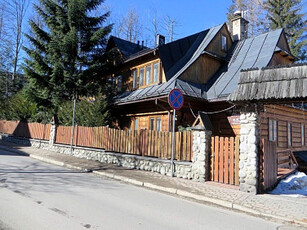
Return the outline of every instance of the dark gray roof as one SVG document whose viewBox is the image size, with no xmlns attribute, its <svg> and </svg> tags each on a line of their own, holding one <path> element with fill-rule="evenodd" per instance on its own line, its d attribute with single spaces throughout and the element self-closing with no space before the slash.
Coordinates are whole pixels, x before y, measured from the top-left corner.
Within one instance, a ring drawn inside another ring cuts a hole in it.
<svg viewBox="0 0 307 230">
<path fill-rule="evenodd" d="M 282 28 L 274 31 L 263 34 L 253 38 L 246 39 L 241 41 L 237 44 L 231 59 L 228 64 L 223 67 L 212 79 L 208 84 L 207 99 L 210 100 L 225 98 L 235 90 L 237 86 L 240 72 L 243 69 L 258 68 L 262 68 L 267 66 L 271 60 L 280 37 L 282 33 Z"/>
<path fill-rule="evenodd" d="M 167 95 L 172 89 L 176 88 L 181 90 L 184 95 L 198 98 L 205 99 L 204 89 L 205 85 L 198 84 L 178 79 L 181 74 L 191 65 L 193 64 L 206 48 L 222 27 L 225 24 L 222 24 L 183 39 L 178 40 L 158 48 L 161 60 L 164 68 L 165 62 L 168 67 L 168 75 L 167 82 L 161 84 L 130 92 L 126 92 L 119 96 L 115 98 L 115 104 L 119 104 L 124 103 L 131 101 L 135 101 L 144 99 L 152 97 L 163 96 Z M 168 60 L 169 57 L 173 60 Z"/>
<path fill-rule="evenodd" d="M 251 38 L 234 43 L 233 47 L 230 49 L 227 60 L 230 60 L 205 84 L 197 84 L 179 79 L 181 75 L 188 67 L 192 65 L 203 52 L 222 27 L 224 25 L 220 25 L 180 40 L 169 45 L 161 46 L 159 50 L 163 66 L 166 64 L 166 68 L 167 82 L 161 84 L 130 92 L 126 92 L 116 98 L 115 104 L 131 102 L 159 96 L 166 96 L 173 88 L 181 89 L 184 95 L 201 99 L 205 99 L 210 101 L 219 99 L 224 100 L 236 89 L 241 69 L 260 68 L 267 67 L 272 58 L 283 30 L 280 29 L 260 35 L 254 38 Z M 175 56 L 177 52 L 178 57 Z"/>
<path fill-rule="evenodd" d="M 174 80 L 163 83 L 164 84 L 155 85 L 141 89 L 136 90 L 134 91 L 126 92 L 116 97 L 115 98 L 115 104 L 120 104 L 129 102 L 133 102 L 150 98 L 154 97 L 158 97 L 167 96 L 171 90 L 176 88 L 177 89 L 181 90 L 184 96 L 188 96 L 196 98 L 204 98 L 203 91 L 204 93 L 203 86 L 202 85 L 181 80 L 182 79 L 174 79 Z"/>
<path fill-rule="evenodd" d="M 301 65 L 285 67 L 263 69 L 261 70 L 256 70 L 244 71 L 240 73 L 240 77 L 238 85 L 236 90 L 230 95 L 228 99 L 233 102 L 238 101 L 266 100 L 275 99 L 300 99 L 304 98 L 307 99 L 307 64 L 301 64 Z"/>
<path fill-rule="evenodd" d="M 191 57 L 195 51 L 199 46 L 201 42 L 207 34 L 209 30 L 209 29 L 199 33 L 180 39 L 173 42 L 168 43 L 159 47 L 159 55 L 161 60 L 163 64 L 163 68 L 165 73 L 166 79 L 169 80 Z"/>
<path fill-rule="evenodd" d="M 121 52 L 125 59 L 128 59 L 130 56 L 135 54 L 144 50 L 148 50 L 150 48 L 144 47 L 141 46 L 141 45 L 122 39 L 117 37 L 111 36 L 109 42 L 114 42 L 114 44 L 119 50 Z"/>
</svg>

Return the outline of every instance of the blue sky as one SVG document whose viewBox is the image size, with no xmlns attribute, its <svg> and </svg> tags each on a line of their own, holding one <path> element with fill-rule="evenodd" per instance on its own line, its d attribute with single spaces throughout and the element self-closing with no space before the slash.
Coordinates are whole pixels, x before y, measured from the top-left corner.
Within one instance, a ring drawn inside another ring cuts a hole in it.
<svg viewBox="0 0 307 230">
<path fill-rule="evenodd" d="M 149 23 L 156 11 L 158 16 L 162 18 L 168 15 L 178 21 L 180 25 L 176 28 L 177 38 L 180 38 L 192 34 L 211 27 L 226 22 L 226 17 L 227 9 L 231 3 L 231 0 L 167 0 L 105 0 L 105 4 L 109 6 L 113 17 L 119 15 L 123 15 L 130 9 L 135 9 L 139 14 L 144 23 Z"/>
</svg>

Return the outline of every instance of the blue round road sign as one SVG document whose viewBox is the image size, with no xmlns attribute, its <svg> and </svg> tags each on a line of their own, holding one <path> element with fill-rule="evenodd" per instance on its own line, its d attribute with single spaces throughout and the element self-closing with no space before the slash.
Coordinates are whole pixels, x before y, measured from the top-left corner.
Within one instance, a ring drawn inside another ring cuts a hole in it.
<svg viewBox="0 0 307 230">
<path fill-rule="evenodd" d="M 184 103 L 184 99 L 183 95 L 179 89 L 173 89 L 169 94 L 168 100 L 169 104 L 173 109 L 177 110 L 181 109 Z"/>
</svg>

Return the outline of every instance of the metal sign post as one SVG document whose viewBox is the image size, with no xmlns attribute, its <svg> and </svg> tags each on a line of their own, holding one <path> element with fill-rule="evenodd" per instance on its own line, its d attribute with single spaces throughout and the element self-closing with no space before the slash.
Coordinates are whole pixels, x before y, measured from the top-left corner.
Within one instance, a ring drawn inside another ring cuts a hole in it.
<svg viewBox="0 0 307 230">
<path fill-rule="evenodd" d="M 171 176 L 174 177 L 174 157 L 175 141 L 175 131 L 176 115 L 176 111 L 174 108 L 173 113 L 173 120 L 172 135 L 172 144 L 171 159 Z"/>
<path fill-rule="evenodd" d="M 176 110 L 178 110 L 183 106 L 184 100 L 183 96 L 180 90 L 176 89 L 174 89 L 169 93 L 169 97 L 168 100 L 169 104 L 173 109 L 173 117 L 172 136 L 172 142 L 171 161 L 171 175 L 173 178 L 174 174 L 174 165 L 175 139 L 175 133 L 176 115 Z"/>
</svg>

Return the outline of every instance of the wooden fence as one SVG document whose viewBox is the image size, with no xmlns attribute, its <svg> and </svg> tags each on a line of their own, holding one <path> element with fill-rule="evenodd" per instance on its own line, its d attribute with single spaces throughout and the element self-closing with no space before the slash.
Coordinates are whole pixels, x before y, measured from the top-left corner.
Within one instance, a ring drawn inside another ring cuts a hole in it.
<svg viewBox="0 0 307 230">
<path fill-rule="evenodd" d="M 0 132 L 3 133 L 10 134 L 15 136 L 29 138 L 45 140 L 49 140 L 50 136 L 50 131 L 51 125 L 49 124 L 31 123 L 27 123 L 16 121 L 12 121 L 0 120 Z"/>
<path fill-rule="evenodd" d="M 211 169 L 210 168 L 211 181 L 234 185 L 239 185 L 239 142 L 240 136 L 234 137 L 222 137 L 216 136 L 211 138 L 211 161 L 210 165 Z"/>
<path fill-rule="evenodd" d="M 171 132 L 162 132 L 147 130 L 141 130 L 137 131 L 129 130 L 119 130 L 106 127 L 89 127 L 75 126 L 74 141 L 73 145 L 78 146 L 98 148 L 102 148 L 108 151 L 112 151 L 137 155 L 155 157 L 165 159 L 171 159 Z M 176 137 L 175 156 L 175 160 L 186 161 L 191 161 L 192 157 L 192 132 L 188 131 L 184 132 L 176 132 L 175 137 Z M 58 125 L 56 135 L 56 143 L 67 144 L 71 144 L 71 127 L 59 126 Z"/>
</svg>

